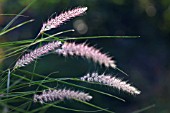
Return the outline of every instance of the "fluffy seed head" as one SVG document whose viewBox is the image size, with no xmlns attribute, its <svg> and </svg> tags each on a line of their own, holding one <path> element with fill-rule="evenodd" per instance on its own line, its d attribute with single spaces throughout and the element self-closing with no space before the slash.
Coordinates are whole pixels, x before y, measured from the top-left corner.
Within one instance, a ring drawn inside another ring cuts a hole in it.
<svg viewBox="0 0 170 113">
<path fill-rule="evenodd" d="M 61 54 L 64 56 L 69 56 L 67 55 L 75 56 L 73 55 L 78 56 L 84 57 L 88 59 L 92 59 L 94 62 L 98 62 L 101 66 L 102 64 L 105 65 L 107 67 L 109 67 L 116 68 L 115 61 L 110 57 L 105 54 L 101 53 L 100 50 L 96 49 L 93 47 L 91 47 L 85 44 L 86 43 L 81 44 L 69 43 L 65 42 L 62 46 L 61 49 L 57 49 L 56 52 L 56 53 Z"/>
<path fill-rule="evenodd" d="M 24 55 L 17 61 L 14 67 L 14 69 L 25 66 L 26 65 L 30 63 L 39 57 L 48 53 L 49 52 L 58 48 L 61 46 L 61 42 L 59 41 L 54 41 L 56 42 L 52 42 L 47 44 L 32 51 L 31 52 Z"/>
<path fill-rule="evenodd" d="M 41 29 L 39 34 L 37 35 L 39 35 L 44 32 L 53 29 L 51 28 L 56 28 L 63 24 L 65 22 L 73 18 L 74 17 L 79 16 L 84 13 L 87 9 L 87 7 L 77 7 L 79 8 L 75 8 L 66 12 L 62 13 L 54 18 L 50 19 L 45 23 L 43 23 L 43 25 Z"/>
<path fill-rule="evenodd" d="M 70 99 L 68 100 L 73 99 L 85 101 L 88 101 L 92 99 L 92 98 L 93 97 L 88 94 L 83 92 L 70 90 L 62 89 L 58 89 L 60 90 L 51 90 L 45 91 L 45 90 L 41 93 L 43 94 L 37 95 L 35 94 L 33 99 L 35 103 L 36 102 L 40 102 L 42 105 L 44 102 L 48 102 L 52 101 L 57 100 L 63 101 L 65 99 Z"/>
<path fill-rule="evenodd" d="M 113 87 L 123 91 L 127 92 L 131 94 L 140 94 L 141 92 L 134 87 L 129 84 L 125 81 L 123 81 L 115 77 L 113 77 L 110 75 L 103 75 L 105 74 L 100 75 L 97 73 L 91 73 L 93 74 L 88 74 L 80 78 L 82 81 L 95 82 L 105 85 Z"/>
</svg>

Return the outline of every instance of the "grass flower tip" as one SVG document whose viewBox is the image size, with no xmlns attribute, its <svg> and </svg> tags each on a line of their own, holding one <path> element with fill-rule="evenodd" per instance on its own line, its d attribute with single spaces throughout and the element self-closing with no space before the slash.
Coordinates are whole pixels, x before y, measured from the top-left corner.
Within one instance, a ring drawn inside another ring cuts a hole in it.
<svg viewBox="0 0 170 113">
<path fill-rule="evenodd" d="M 91 73 L 93 74 L 88 74 L 80 78 L 82 81 L 94 82 L 99 83 L 103 85 L 109 86 L 115 88 L 116 88 L 123 91 L 127 92 L 134 95 L 135 94 L 140 94 L 141 92 L 134 87 L 130 85 L 132 84 L 127 83 L 126 81 L 122 81 L 121 79 L 114 77 L 113 77 L 110 75 L 103 75 L 105 74 L 100 75 L 97 73 Z"/>
<path fill-rule="evenodd" d="M 93 97 L 88 94 L 83 92 L 70 90 L 62 89 L 58 89 L 60 90 L 51 90 L 45 91 L 45 89 L 42 93 L 42 94 L 39 95 L 35 94 L 33 99 L 35 103 L 36 102 L 40 102 L 42 105 L 44 102 L 48 102 L 56 100 L 63 101 L 65 99 L 70 99 L 68 100 L 72 99 L 84 101 L 88 101 L 92 99 L 92 98 Z"/>
<path fill-rule="evenodd" d="M 46 54 L 53 50 L 55 50 L 55 49 L 60 47 L 62 43 L 59 41 L 55 41 L 50 43 L 49 43 L 32 51 L 31 52 L 24 55 L 17 61 L 14 67 L 14 69 L 25 66 L 26 65 L 30 63 L 41 56 Z"/>
<path fill-rule="evenodd" d="M 92 61 L 97 62 L 101 65 L 103 65 L 107 67 L 111 67 L 115 69 L 116 67 L 115 61 L 111 59 L 113 58 L 111 57 L 110 57 L 106 54 L 100 52 L 100 50 L 96 49 L 93 47 L 91 47 L 85 44 L 86 43 L 80 44 L 78 44 L 65 42 L 62 46 L 61 49 L 57 49 L 56 52 L 57 53 L 62 55 L 65 56 L 71 55 L 72 56 L 77 56 L 84 57 L 88 59 L 92 59 Z"/>
<path fill-rule="evenodd" d="M 81 15 L 86 12 L 86 10 L 89 8 L 85 7 L 79 7 L 75 8 L 71 10 L 67 11 L 63 13 L 62 13 L 54 18 L 47 19 L 49 20 L 45 23 L 44 22 L 38 35 L 38 36 L 44 32 L 53 29 L 51 28 L 56 28 L 58 27 L 67 21 L 68 21 L 73 18 Z"/>
</svg>

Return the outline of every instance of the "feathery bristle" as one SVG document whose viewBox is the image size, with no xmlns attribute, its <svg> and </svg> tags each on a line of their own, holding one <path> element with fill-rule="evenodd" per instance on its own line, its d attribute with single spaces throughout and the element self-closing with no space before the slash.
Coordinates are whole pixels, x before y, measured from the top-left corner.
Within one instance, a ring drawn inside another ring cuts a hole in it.
<svg viewBox="0 0 170 113">
<path fill-rule="evenodd" d="M 102 64 L 105 65 L 107 67 L 117 68 L 116 67 L 116 65 L 114 60 L 112 60 L 112 58 L 108 56 L 107 55 L 100 52 L 100 50 L 93 48 L 95 47 L 90 47 L 84 43 L 82 44 L 69 43 L 65 42 L 62 46 L 61 49 L 57 49 L 56 52 L 56 53 L 61 54 L 64 56 L 69 56 L 67 55 L 75 56 L 73 55 L 78 56 L 84 57 L 88 59 L 92 59 L 94 62 L 98 62 L 101 66 Z"/>
<path fill-rule="evenodd" d="M 100 75 L 97 73 L 91 73 L 93 74 L 88 74 L 80 78 L 82 81 L 95 82 L 105 85 L 113 87 L 123 91 L 127 92 L 131 94 L 140 94 L 141 92 L 134 87 L 129 84 L 125 81 L 122 81 L 122 80 L 115 77 L 113 77 L 110 75 L 103 75 L 105 74 Z"/>
<path fill-rule="evenodd" d="M 16 63 L 14 67 L 14 69 L 25 66 L 26 65 L 30 63 L 39 57 L 45 54 L 46 54 L 51 51 L 56 49 L 57 48 L 61 46 L 61 42 L 59 41 L 54 41 L 56 42 L 52 42 L 45 45 L 34 50 L 29 53 L 26 54 L 19 59 Z"/>
<path fill-rule="evenodd" d="M 61 15 L 59 15 L 52 19 L 50 19 L 45 23 L 43 23 L 43 25 L 38 35 L 38 36 L 42 33 L 46 31 L 53 29 L 51 28 L 56 28 L 63 24 L 64 22 L 68 21 L 73 18 L 77 16 L 79 16 L 84 13 L 85 13 L 85 12 L 87 9 L 87 7 L 78 7 L 73 9 L 60 14 Z"/>
<path fill-rule="evenodd" d="M 35 103 L 36 102 L 40 102 L 42 105 L 45 101 L 46 102 L 57 100 L 63 101 L 65 99 L 74 99 L 84 101 L 88 101 L 92 99 L 92 98 L 93 97 L 88 94 L 83 92 L 70 90 L 62 89 L 58 89 L 60 90 L 50 90 L 46 91 L 44 90 L 42 94 L 38 95 L 35 94 L 33 99 Z"/>
</svg>

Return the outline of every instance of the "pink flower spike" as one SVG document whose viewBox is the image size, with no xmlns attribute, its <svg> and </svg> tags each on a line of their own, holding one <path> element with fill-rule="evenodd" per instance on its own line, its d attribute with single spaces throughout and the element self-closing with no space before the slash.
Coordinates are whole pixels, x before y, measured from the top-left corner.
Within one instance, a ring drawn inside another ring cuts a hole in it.
<svg viewBox="0 0 170 113">
<path fill-rule="evenodd" d="M 91 96 L 87 93 L 82 92 L 78 91 L 68 90 L 64 89 L 60 89 L 58 90 L 51 90 L 45 91 L 45 90 L 41 93 L 43 94 L 37 95 L 35 94 L 33 99 L 35 103 L 36 102 L 40 102 L 42 104 L 46 102 L 48 102 L 56 100 L 63 101 L 65 99 L 74 99 L 84 101 L 88 101 L 92 99 L 92 96 Z"/>
<path fill-rule="evenodd" d="M 114 77 L 110 75 L 106 75 L 104 74 L 100 75 L 97 73 L 91 73 L 93 74 L 88 74 L 80 78 L 82 81 L 94 82 L 99 83 L 103 85 L 106 85 L 111 87 L 116 88 L 123 91 L 127 92 L 133 95 L 138 94 L 142 93 L 140 92 L 142 91 L 137 90 L 135 87 L 131 86 L 132 85 L 126 82 L 127 81 L 122 81 L 121 79 Z"/>
<path fill-rule="evenodd" d="M 84 13 L 85 13 L 85 11 L 89 8 L 85 7 L 78 7 L 76 8 L 75 8 L 66 12 L 62 13 L 54 18 L 53 19 L 49 19 L 46 23 L 43 23 L 43 25 L 38 35 L 38 36 L 42 33 L 46 31 L 51 30 L 53 28 L 57 28 L 58 27 L 65 22 L 68 21 L 74 17 L 79 16 Z"/>
<path fill-rule="evenodd" d="M 113 58 L 111 57 L 109 57 L 109 56 L 105 54 L 100 52 L 100 50 L 96 49 L 93 47 L 91 47 L 85 44 L 86 43 L 81 44 L 69 43 L 65 42 L 62 46 L 61 49 L 57 49 L 56 52 L 57 53 L 62 55 L 65 56 L 71 55 L 72 56 L 78 56 L 88 58 L 86 59 L 91 59 L 95 62 L 99 63 L 101 66 L 102 64 L 107 67 L 111 67 L 115 69 L 116 67 L 115 61 L 111 59 Z"/>
<path fill-rule="evenodd" d="M 55 49 L 60 47 L 62 43 L 59 41 L 54 41 L 56 42 L 52 42 L 47 44 L 32 51 L 31 52 L 24 55 L 17 61 L 14 67 L 14 69 L 21 67 L 23 67 L 28 64 L 30 63 L 41 56 L 46 54 L 53 50 L 55 50 Z"/>
</svg>

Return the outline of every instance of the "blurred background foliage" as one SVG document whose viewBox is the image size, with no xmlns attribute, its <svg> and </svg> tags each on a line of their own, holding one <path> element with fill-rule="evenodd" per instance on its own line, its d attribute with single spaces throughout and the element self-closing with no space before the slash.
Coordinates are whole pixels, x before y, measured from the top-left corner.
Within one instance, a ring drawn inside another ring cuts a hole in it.
<svg viewBox="0 0 170 113">
<path fill-rule="evenodd" d="M 117 112 L 118 113 L 127 113 L 155 104 L 155 107 L 143 112 L 146 113 L 170 113 L 170 87 L 169 83 L 170 77 L 170 66 L 169 61 L 170 54 L 169 50 L 170 44 L 170 0 L 98 0 L 37 0 L 24 14 L 29 18 L 19 17 L 12 26 L 16 25 L 31 18 L 36 20 L 34 22 L 21 27 L 7 34 L 0 39 L 0 42 L 21 40 L 35 38 L 40 29 L 41 25 L 55 12 L 58 14 L 63 11 L 79 6 L 86 6 L 89 8 L 87 12 L 84 16 L 76 18 L 64 25 L 47 33 L 51 34 L 63 30 L 75 28 L 77 32 L 65 34 L 61 36 L 78 37 L 78 36 L 115 35 L 134 35 L 141 36 L 141 38 L 135 39 L 102 39 L 82 40 L 76 42 L 83 42 L 85 41 L 91 45 L 96 45 L 97 49 L 102 47 L 102 51 L 107 52 L 114 57 L 119 67 L 129 74 L 129 77 L 126 77 L 120 73 L 109 69 L 106 70 L 92 63 L 80 58 L 65 58 L 54 55 L 45 56 L 38 60 L 36 69 L 36 73 L 49 75 L 48 74 L 57 70 L 60 76 L 71 76 L 78 77 L 94 70 L 99 70 L 99 72 L 104 72 L 113 73 L 117 76 L 126 80 L 127 80 L 142 91 L 142 94 L 138 96 L 131 96 L 118 91 L 111 91 L 111 89 L 106 88 L 106 92 L 111 92 L 120 96 L 121 97 L 126 99 L 125 103 L 113 99 L 102 95 L 95 95 L 93 102 L 99 105 Z M 0 0 L 0 14 L 17 14 L 25 7 L 29 4 L 31 0 Z M 12 16 L 0 16 L 0 30 L 14 17 Z M 2 62 L 1 67 L 3 68 L 7 68 L 15 57 Z M 78 109 L 85 106 L 76 103 L 66 104 L 68 102 L 64 102 L 64 106 L 74 106 L 78 105 Z M 33 64 L 30 64 L 23 69 L 32 71 Z M 48 113 L 54 109 L 49 109 Z M 99 89 L 103 90 L 102 85 Z M 1 48 L 0 52 L 3 53 Z M 62 111 L 63 113 L 68 111 Z"/>
</svg>

